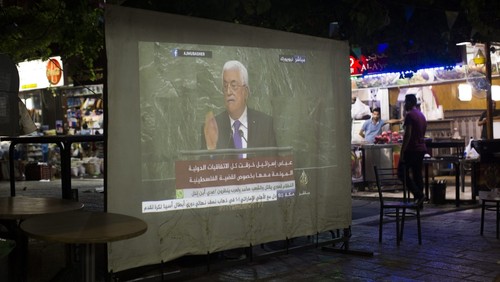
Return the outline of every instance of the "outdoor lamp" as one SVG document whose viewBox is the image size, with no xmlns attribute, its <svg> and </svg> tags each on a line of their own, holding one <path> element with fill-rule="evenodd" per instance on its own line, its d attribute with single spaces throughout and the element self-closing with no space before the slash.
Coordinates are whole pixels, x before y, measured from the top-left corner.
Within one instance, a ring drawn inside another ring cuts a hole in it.
<svg viewBox="0 0 500 282">
<path fill-rule="evenodd" d="M 472 97 L 472 89 L 471 85 L 467 84 L 459 84 L 458 89 L 458 97 L 460 101 L 471 101 Z"/>
<path fill-rule="evenodd" d="M 486 59 L 481 49 L 479 47 L 476 54 L 473 59 L 473 60 L 476 65 L 483 64 L 484 64 Z"/>
<path fill-rule="evenodd" d="M 492 100 L 496 101 L 500 101 L 500 86 L 498 85 L 492 85 L 491 88 Z"/>
</svg>

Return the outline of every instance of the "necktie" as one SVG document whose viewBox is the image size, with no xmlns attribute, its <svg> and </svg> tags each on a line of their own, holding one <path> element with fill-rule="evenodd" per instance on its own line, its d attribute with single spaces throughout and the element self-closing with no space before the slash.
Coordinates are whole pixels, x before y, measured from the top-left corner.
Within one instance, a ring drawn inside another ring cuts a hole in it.
<svg viewBox="0 0 500 282">
<path fill-rule="evenodd" d="M 236 149 L 241 149 L 242 147 L 242 139 L 239 130 L 239 126 L 240 128 L 241 122 L 238 120 L 236 120 L 233 124 L 234 131 L 233 136 L 234 145 Z"/>
</svg>

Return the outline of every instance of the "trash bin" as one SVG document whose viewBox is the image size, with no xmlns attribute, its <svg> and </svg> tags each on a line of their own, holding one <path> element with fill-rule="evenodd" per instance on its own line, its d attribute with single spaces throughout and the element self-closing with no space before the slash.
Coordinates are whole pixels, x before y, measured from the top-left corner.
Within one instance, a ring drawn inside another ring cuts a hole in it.
<svg viewBox="0 0 500 282">
<path fill-rule="evenodd" d="M 446 200 L 446 190 L 447 186 L 446 184 L 446 180 L 441 180 L 439 181 L 433 181 L 431 184 L 431 203 L 434 204 L 445 204 Z"/>
</svg>

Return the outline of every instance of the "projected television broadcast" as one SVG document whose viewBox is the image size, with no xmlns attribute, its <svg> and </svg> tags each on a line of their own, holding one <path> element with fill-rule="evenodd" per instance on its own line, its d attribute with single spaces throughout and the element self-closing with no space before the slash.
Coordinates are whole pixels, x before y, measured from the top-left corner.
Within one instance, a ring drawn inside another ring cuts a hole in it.
<svg viewBox="0 0 500 282">
<path fill-rule="evenodd" d="M 311 91 L 319 93 L 332 93 L 331 85 L 322 84 L 309 85 L 326 70 L 320 61 L 326 54 L 302 50 L 271 49 L 150 42 L 139 42 L 139 48 L 142 146 L 143 162 L 142 170 L 143 180 L 149 182 L 156 196 L 143 203 L 143 212 L 158 212 L 192 208 L 199 208 L 275 201 L 279 198 L 295 195 L 294 160 L 292 153 L 301 154 L 300 150 L 293 152 L 292 148 L 302 148 L 303 139 L 298 137 L 304 132 L 303 128 L 291 128 L 289 124 L 293 117 L 281 117 L 283 111 L 279 98 L 291 93 L 298 95 Z M 223 149 L 238 149 L 259 149 L 258 151 L 230 152 Z M 232 125 L 236 119 L 243 122 L 237 131 Z M 234 141 L 235 133 L 241 133 L 239 145 Z M 168 140 L 169 147 L 158 140 Z M 299 191 L 304 196 L 310 191 Z M 302 155 L 303 162 L 309 156 Z"/>
<path fill-rule="evenodd" d="M 184 255 L 201 255 L 348 227 L 351 221 L 350 172 L 350 90 L 347 43 L 232 24 L 111 6 L 106 13 L 106 41 L 108 61 L 108 134 L 107 203 L 108 211 L 129 214 L 143 219 L 149 224 L 147 233 L 138 238 L 110 244 L 108 268 L 114 271 L 172 260 Z"/>
</svg>

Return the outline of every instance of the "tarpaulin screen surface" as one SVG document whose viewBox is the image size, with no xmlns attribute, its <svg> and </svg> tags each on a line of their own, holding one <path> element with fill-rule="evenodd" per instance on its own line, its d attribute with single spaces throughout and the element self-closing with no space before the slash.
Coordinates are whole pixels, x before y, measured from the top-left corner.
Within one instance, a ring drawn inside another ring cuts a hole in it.
<svg viewBox="0 0 500 282">
<path fill-rule="evenodd" d="M 189 254 L 204 254 L 348 227 L 351 223 L 350 165 L 350 85 L 348 61 L 349 52 L 348 43 L 344 42 L 208 20 L 112 6 L 106 6 L 106 48 L 108 63 L 108 100 L 107 205 L 108 211 L 136 216 L 148 222 L 148 231 L 139 237 L 109 244 L 108 269 L 115 272 L 126 269 L 168 261 Z M 208 113 L 222 117 L 226 110 L 224 92 L 237 91 L 247 86 L 247 121 L 241 133 L 248 149 L 236 152 L 228 145 L 233 143 L 231 128 L 222 121 L 218 122 L 218 149 L 208 152 L 205 144 L 204 125 Z M 247 85 L 223 83 L 223 65 L 229 60 L 238 60 L 248 71 Z"/>
</svg>

